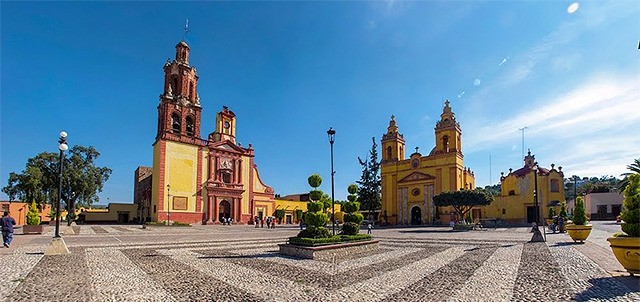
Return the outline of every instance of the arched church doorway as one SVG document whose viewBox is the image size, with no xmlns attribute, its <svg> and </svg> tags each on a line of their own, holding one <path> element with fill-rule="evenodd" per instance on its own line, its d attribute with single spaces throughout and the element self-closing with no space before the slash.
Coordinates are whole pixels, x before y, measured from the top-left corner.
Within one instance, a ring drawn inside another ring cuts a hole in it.
<svg viewBox="0 0 640 302">
<path fill-rule="evenodd" d="M 230 218 L 231 216 L 231 206 L 229 202 L 225 200 L 224 200 L 219 203 L 219 215 L 218 220 L 222 222 L 222 218 Z"/>
<path fill-rule="evenodd" d="M 419 206 L 414 206 L 411 210 L 411 224 L 413 225 L 417 225 L 422 224 L 422 220 L 421 209 Z"/>
</svg>

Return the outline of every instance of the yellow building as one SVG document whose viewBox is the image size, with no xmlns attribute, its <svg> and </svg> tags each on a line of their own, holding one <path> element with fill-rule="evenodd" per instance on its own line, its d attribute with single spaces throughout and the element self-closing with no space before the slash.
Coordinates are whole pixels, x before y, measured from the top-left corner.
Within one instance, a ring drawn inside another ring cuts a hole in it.
<svg viewBox="0 0 640 302">
<path fill-rule="evenodd" d="M 250 143 L 246 149 L 236 142 L 236 114 L 225 106 L 216 116 L 215 129 L 206 139 L 201 138 L 200 132 L 202 107 L 197 89 L 198 77 L 195 67 L 189 65 L 190 47 L 183 41 L 176 45 L 175 59 L 164 64 L 164 84 L 158 107 L 158 121 L 157 134 L 153 148 L 153 163 L 150 196 L 141 196 L 141 200 L 148 198 L 148 214 L 151 221 L 176 221 L 194 224 L 206 223 L 210 224 L 219 222 L 221 218 L 230 218 L 237 223 L 246 223 L 251 221 L 254 216 L 269 216 L 275 208 L 274 191 L 261 180 L 254 159 L 254 150 Z"/>
<path fill-rule="evenodd" d="M 297 224 L 302 217 L 303 213 L 307 212 L 308 194 L 298 194 L 294 195 L 290 195 L 282 197 L 284 199 L 275 199 L 275 208 L 272 213 L 274 214 L 270 216 L 275 216 L 275 212 L 275 210 L 281 209 L 285 211 L 285 216 L 283 220 L 283 224 Z M 337 220 L 342 221 L 344 213 L 341 212 L 341 205 L 336 203 L 334 206 L 335 215 Z M 326 209 L 330 217 L 331 209 Z M 296 196 L 299 198 L 286 198 L 288 197 L 292 197 Z"/>
<path fill-rule="evenodd" d="M 535 167 L 536 165 L 535 156 L 529 151 L 524 160 L 524 166 L 514 171 L 510 168 L 507 176 L 502 173 L 501 180 L 501 192 L 500 196 L 495 196 L 495 201 L 490 205 L 482 208 L 482 217 L 474 216 L 474 218 L 497 218 L 509 223 L 529 223 L 534 222 L 536 213 L 534 197 L 536 173 Z M 537 182 L 539 213 L 541 219 L 548 218 L 548 212 L 550 207 L 554 207 L 556 213 L 559 214 L 561 204 L 565 202 L 564 193 L 564 175 L 562 171 L 562 166 L 555 170 L 555 165 L 551 163 L 551 169 L 546 169 L 537 165 Z"/>
<path fill-rule="evenodd" d="M 396 224 L 420 224 L 431 223 L 435 218 L 447 223 L 450 218 L 448 209 L 436 209 L 433 200 L 433 196 L 442 192 L 462 189 L 472 189 L 476 186 L 473 172 L 468 168 L 464 168 L 461 140 L 461 128 L 446 100 L 440 120 L 436 123 L 435 132 L 435 146 L 427 156 L 423 156 L 416 146 L 414 153 L 405 159 L 405 142 L 403 135 L 399 133 L 394 116 L 392 116 L 386 133 L 382 137 L 381 145 L 382 149 L 381 174 L 382 188 L 382 205 L 380 218 L 383 223 Z"/>
</svg>

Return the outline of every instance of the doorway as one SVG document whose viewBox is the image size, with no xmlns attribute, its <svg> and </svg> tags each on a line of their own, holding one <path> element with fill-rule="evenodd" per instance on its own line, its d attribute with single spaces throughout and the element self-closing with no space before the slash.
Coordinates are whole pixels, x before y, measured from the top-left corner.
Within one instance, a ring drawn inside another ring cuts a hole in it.
<svg viewBox="0 0 640 302">
<path fill-rule="evenodd" d="M 528 206 L 527 209 L 527 223 L 531 223 L 536 222 L 536 207 L 534 206 Z"/>
<path fill-rule="evenodd" d="M 224 200 L 219 203 L 219 216 L 218 218 L 222 223 L 222 219 L 225 218 L 230 218 L 231 216 L 231 207 L 229 202 L 225 200 Z"/>
<path fill-rule="evenodd" d="M 292 224 L 292 215 L 286 215 L 286 224 Z"/>
<path fill-rule="evenodd" d="M 418 206 L 414 206 L 411 210 L 411 224 L 413 225 L 417 225 L 422 224 L 421 212 L 421 208 Z"/>
</svg>

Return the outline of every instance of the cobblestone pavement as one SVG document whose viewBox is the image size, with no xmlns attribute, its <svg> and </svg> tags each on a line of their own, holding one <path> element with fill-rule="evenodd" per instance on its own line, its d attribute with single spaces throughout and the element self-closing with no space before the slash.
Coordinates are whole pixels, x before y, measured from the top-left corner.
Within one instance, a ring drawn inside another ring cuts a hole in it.
<svg viewBox="0 0 640 302">
<path fill-rule="evenodd" d="M 624 276 L 619 267 L 615 267 L 612 253 L 603 242 L 611 233 L 605 229 L 594 229 L 592 236 L 585 244 L 573 244 L 566 234 L 547 234 L 547 243 L 527 243 L 531 236 L 528 228 L 503 228 L 455 233 L 448 228 L 416 228 L 376 229 L 373 236 L 381 241 L 378 251 L 326 261 L 303 260 L 279 255 L 276 246 L 300 230 L 292 227 L 283 227 L 273 230 L 240 226 L 148 227 L 125 225 L 82 226 L 74 227 L 75 235 L 63 236 L 72 254 L 60 256 L 43 256 L 52 233 L 52 227 L 42 236 L 17 235 L 12 248 L 0 250 L 5 282 L 0 282 L 0 301 L 324 301 L 630 301 L 640 301 L 639 278 Z"/>
</svg>

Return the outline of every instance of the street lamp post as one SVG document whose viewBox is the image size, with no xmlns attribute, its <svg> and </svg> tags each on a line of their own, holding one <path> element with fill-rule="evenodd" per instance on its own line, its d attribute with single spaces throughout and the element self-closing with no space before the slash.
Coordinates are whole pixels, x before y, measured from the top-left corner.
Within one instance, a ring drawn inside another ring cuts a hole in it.
<svg viewBox="0 0 640 302">
<path fill-rule="evenodd" d="M 168 195 L 167 202 L 167 225 L 170 225 L 170 196 L 171 198 L 170 191 L 170 184 L 167 184 L 167 197 Z"/>
<path fill-rule="evenodd" d="M 60 238 L 59 228 L 60 220 L 60 215 L 62 195 L 62 182 L 64 159 L 64 151 L 68 150 L 67 139 L 67 133 L 64 131 L 60 132 L 59 145 L 60 154 L 59 157 L 59 166 L 58 193 L 58 197 L 56 207 L 56 216 L 55 233 L 54 238 Z"/>
<path fill-rule="evenodd" d="M 330 127 L 330 128 L 327 132 L 331 148 L 331 185 L 332 191 L 331 198 L 332 204 L 331 202 L 332 208 L 332 228 L 333 234 L 335 237 L 335 217 L 334 196 L 334 173 L 335 175 L 333 160 L 333 150 L 334 138 L 336 131 Z"/>
<path fill-rule="evenodd" d="M 543 237 L 539 228 L 540 220 L 540 209 L 538 199 L 538 184 L 537 180 L 538 172 L 538 164 L 539 163 L 535 162 L 532 168 L 534 172 L 534 190 L 533 194 L 534 200 L 534 205 L 536 213 L 535 216 L 535 220 L 536 228 L 533 230 L 534 234 L 531 240 L 533 242 L 544 242 L 545 240 Z"/>
</svg>

